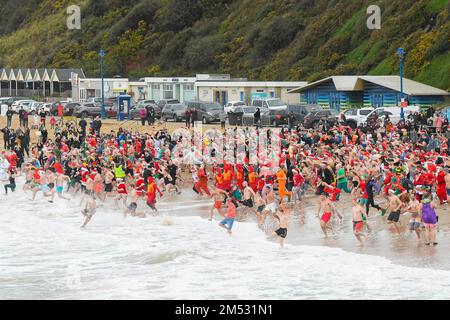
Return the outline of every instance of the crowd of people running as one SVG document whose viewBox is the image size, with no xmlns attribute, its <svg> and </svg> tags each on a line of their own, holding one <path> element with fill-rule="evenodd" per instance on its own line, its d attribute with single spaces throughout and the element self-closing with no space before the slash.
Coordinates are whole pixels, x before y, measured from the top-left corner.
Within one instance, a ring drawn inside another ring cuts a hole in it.
<svg viewBox="0 0 450 320">
<path fill-rule="evenodd" d="M 24 177 L 24 184 L 20 190 L 31 193 L 34 201 L 39 193 L 52 202 L 57 198 L 68 200 L 76 194 L 81 194 L 82 213 L 84 217 L 83 228 L 92 220 L 99 205 L 109 200 L 125 215 L 144 217 L 150 212 L 157 214 L 157 202 L 162 196 L 192 191 L 196 198 L 212 198 L 210 221 L 216 212 L 224 219 L 218 224 L 231 234 L 234 221 L 242 216 L 255 216 L 258 224 L 263 226 L 269 216 L 278 222 L 272 235 L 279 238 L 281 246 L 286 237 L 292 211 L 299 211 L 306 195 L 319 198 L 317 213 L 324 236 L 337 232 L 334 227 L 347 214 L 337 209 L 336 202 L 346 197 L 352 200 L 352 219 L 354 235 L 362 245 L 371 230 L 369 217 L 373 216 L 372 207 L 385 219 L 395 234 L 403 232 L 400 222 L 401 215 L 409 215 L 408 229 L 427 245 L 437 245 L 436 230 L 438 220 L 437 207 L 447 207 L 447 198 L 450 193 L 449 155 L 450 135 L 448 124 L 441 123 L 438 130 L 423 123 L 422 118 L 411 117 L 395 126 L 389 122 L 382 125 L 353 129 L 342 124 L 330 127 L 306 130 L 300 126 L 281 129 L 243 128 L 214 129 L 217 134 L 196 136 L 171 133 L 166 129 L 153 128 L 151 133 L 139 132 L 138 128 L 106 132 L 96 125 L 73 121 L 52 123 L 51 138 L 44 119 L 36 130 L 37 142 L 31 144 L 30 129 L 23 123 L 13 131 L 10 123 L 3 129 L 4 149 L 0 158 L 0 179 L 6 180 L 5 193 L 18 191 L 16 178 Z M 183 132 L 192 133 L 192 128 L 185 128 Z M 193 189 L 184 188 L 192 182 Z M 220 141 L 225 136 L 228 142 Z"/>
</svg>

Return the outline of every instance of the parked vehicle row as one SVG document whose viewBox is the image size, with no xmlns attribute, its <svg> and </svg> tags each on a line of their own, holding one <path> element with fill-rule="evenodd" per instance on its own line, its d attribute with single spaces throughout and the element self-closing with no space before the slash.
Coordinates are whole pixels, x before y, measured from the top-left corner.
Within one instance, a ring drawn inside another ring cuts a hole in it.
<svg viewBox="0 0 450 320">
<path fill-rule="evenodd" d="M 50 112 L 50 105 L 49 103 L 45 103 L 39 102 L 32 100 L 15 100 L 11 105 L 11 109 L 14 113 L 18 114 L 21 109 L 26 110 L 29 114 L 33 114 L 38 113 L 43 109 L 49 116 Z"/>
<path fill-rule="evenodd" d="M 242 125 L 255 125 L 255 114 L 258 108 L 260 109 L 260 117 L 261 125 L 266 126 L 279 126 L 288 125 L 290 116 L 293 125 L 296 126 L 301 124 L 308 128 L 312 128 L 317 127 L 321 119 L 326 119 L 331 123 L 337 123 L 337 116 L 328 110 L 323 110 L 321 106 L 317 105 L 289 105 L 284 109 L 276 109 L 262 108 L 251 106 L 240 107 L 236 108 L 235 113 L 242 113 Z"/>
<path fill-rule="evenodd" d="M 393 124 L 397 124 L 401 119 L 401 107 L 382 107 L 378 108 L 371 108 L 349 109 L 343 113 L 343 120 L 349 127 L 355 128 L 370 122 L 370 119 L 375 118 L 373 117 L 382 118 L 388 116 L 390 120 Z M 405 118 L 412 113 L 420 112 L 420 106 L 410 106 L 403 108 Z"/>
</svg>

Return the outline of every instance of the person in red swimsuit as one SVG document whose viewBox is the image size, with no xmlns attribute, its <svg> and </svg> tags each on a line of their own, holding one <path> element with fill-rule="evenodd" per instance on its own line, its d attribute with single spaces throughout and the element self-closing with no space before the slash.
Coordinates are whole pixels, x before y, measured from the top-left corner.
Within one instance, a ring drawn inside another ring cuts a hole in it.
<svg viewBox="0 0 450 320">
<path fill-rule="evenodd" d="M 327 229 L 331 229 L 334 234 L 334 231 L 330 223 L 334 209 L 334 207 L 331 201 L 328 197 L 328 193 L 322 192 L 320 196 L 320 202 L 318 210 L 317 217 L 319 217 L 320 212 L 323 212 L 322 216 L 320 216 L 320 225 L 326 237 L 328 236 L 327 231 Z"/>
</svg>

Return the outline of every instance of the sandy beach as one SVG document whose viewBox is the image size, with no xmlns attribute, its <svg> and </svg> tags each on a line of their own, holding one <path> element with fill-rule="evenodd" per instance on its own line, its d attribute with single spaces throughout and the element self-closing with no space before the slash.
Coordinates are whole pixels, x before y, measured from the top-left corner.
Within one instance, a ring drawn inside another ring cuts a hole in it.
<svg viewBox="0 0 450 320">
<path fill-rule="evenodd" d="M 337 207 L 344 216 L 344 221 L 337 225 L 337 235 L 325 238 L 320 229 L 318 220 L 316 216 L 318 199 L 310 190 L 307 194 L 304 201 L 299 208 L 294 209 L 291 219 L 287 243 L 298 245 L 321 246 L 336 248 L 351 252 L 378 256 L 387 258 L 396 263 L 407 266 L 436 268 L 437 269 L 450 270 L 450 257 L 444 249 L 450 246 L 450 210 L 448 206 L 439 206 L 438 210 L 439 216 L 439 231 L 438 235 L 439 247 L 426 247 L 422 241 L 418 241 L 415 234 L 407 230 L 409 216 L 401 216 L 401 224 L 403 233 L 399 236 L 394 233 L 385 222 L 386 217 L 382 218 L 376 210 L 372 208 L 369 220 L 373 230 L 365 246 L 359 246 L 352 232 L 351 203 L 350 195 L 343 194 L 341 201 L 337 202 Z M 153 127 L 143 126 L 137 121 L 131 121 L 119 122 L 112 119 L 103 120 L 102 131 L 118 130 L 119 127 L 153 133 L 161 129 L 166 128 L 171 132 L 178 128 L 184 127 L 184 123 L 166 122 L 161 122 Z M 196 206 L 187 210 L 177 211 L 173 214 L 184 216 L 200 216 L 206 220 L 209 215 L 209 211 L 212 201 L 202 201 L 195 202 Z M 186 192 L 194 197 L 191 187 L 191 175 L 184 174 Z M 384 207 L 386 201 L 383 197 L 379 196 L 374 201 Z M 257 224 L 253 216 L 245 219 L 245 223 Z M 7 125 L 5 116 L 0 116 L 0 127 Z M 211 128 L 219 128 L 218 124 L 204 125 L 204 130 Z M 32 129 L 32 143 L 35 143 L 38 137 Z M 16 115 L 13 120 L 13 126 L 18 126 L 18 118 Z M 49 138 L 53 137 L 53 133 L 50 129 Z M 75 118 L 68 118 L 67 121 L 75 121 Z"/>
</svg>

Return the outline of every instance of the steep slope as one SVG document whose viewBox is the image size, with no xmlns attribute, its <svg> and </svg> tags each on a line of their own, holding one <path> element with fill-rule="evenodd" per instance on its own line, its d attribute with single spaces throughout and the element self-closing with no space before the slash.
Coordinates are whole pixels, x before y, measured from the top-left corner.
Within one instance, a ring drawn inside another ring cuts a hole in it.
<svg viewBox="0 0 450 320">
<path fill-rule="evenodd" d="M 295 80 L 306 79 L 310 81 L 333 74 L 397 74 L 398 60 L 395 55 L 397 47 L 404 47 L 407 53 L 406 64 L 406 76 L 445 89 L 450 90 L 450 2 L 446 0 L 376 0 L 382 11 L 381 30 L 368 30 L 366 8 L 375 3 L 371 0 L 119 0 L 82 0 L 78 2 L 82 9 L 82 30 L 67 30 L 65 9 L 74 2 L 70 0 L 22 0 L 19 8 L 16 1 L 0 0 L 0 66 L 83 67 L 88 75 L 94 76 L 99 74 L 98 51 L 102 47 L 107 51 L 106 70 L 108 75 L 136 76 L 153 75 L 193 75 L 199 72 L 229 73 L 235 76 L 245 76 L 251 79 Z"/>
</svg>

